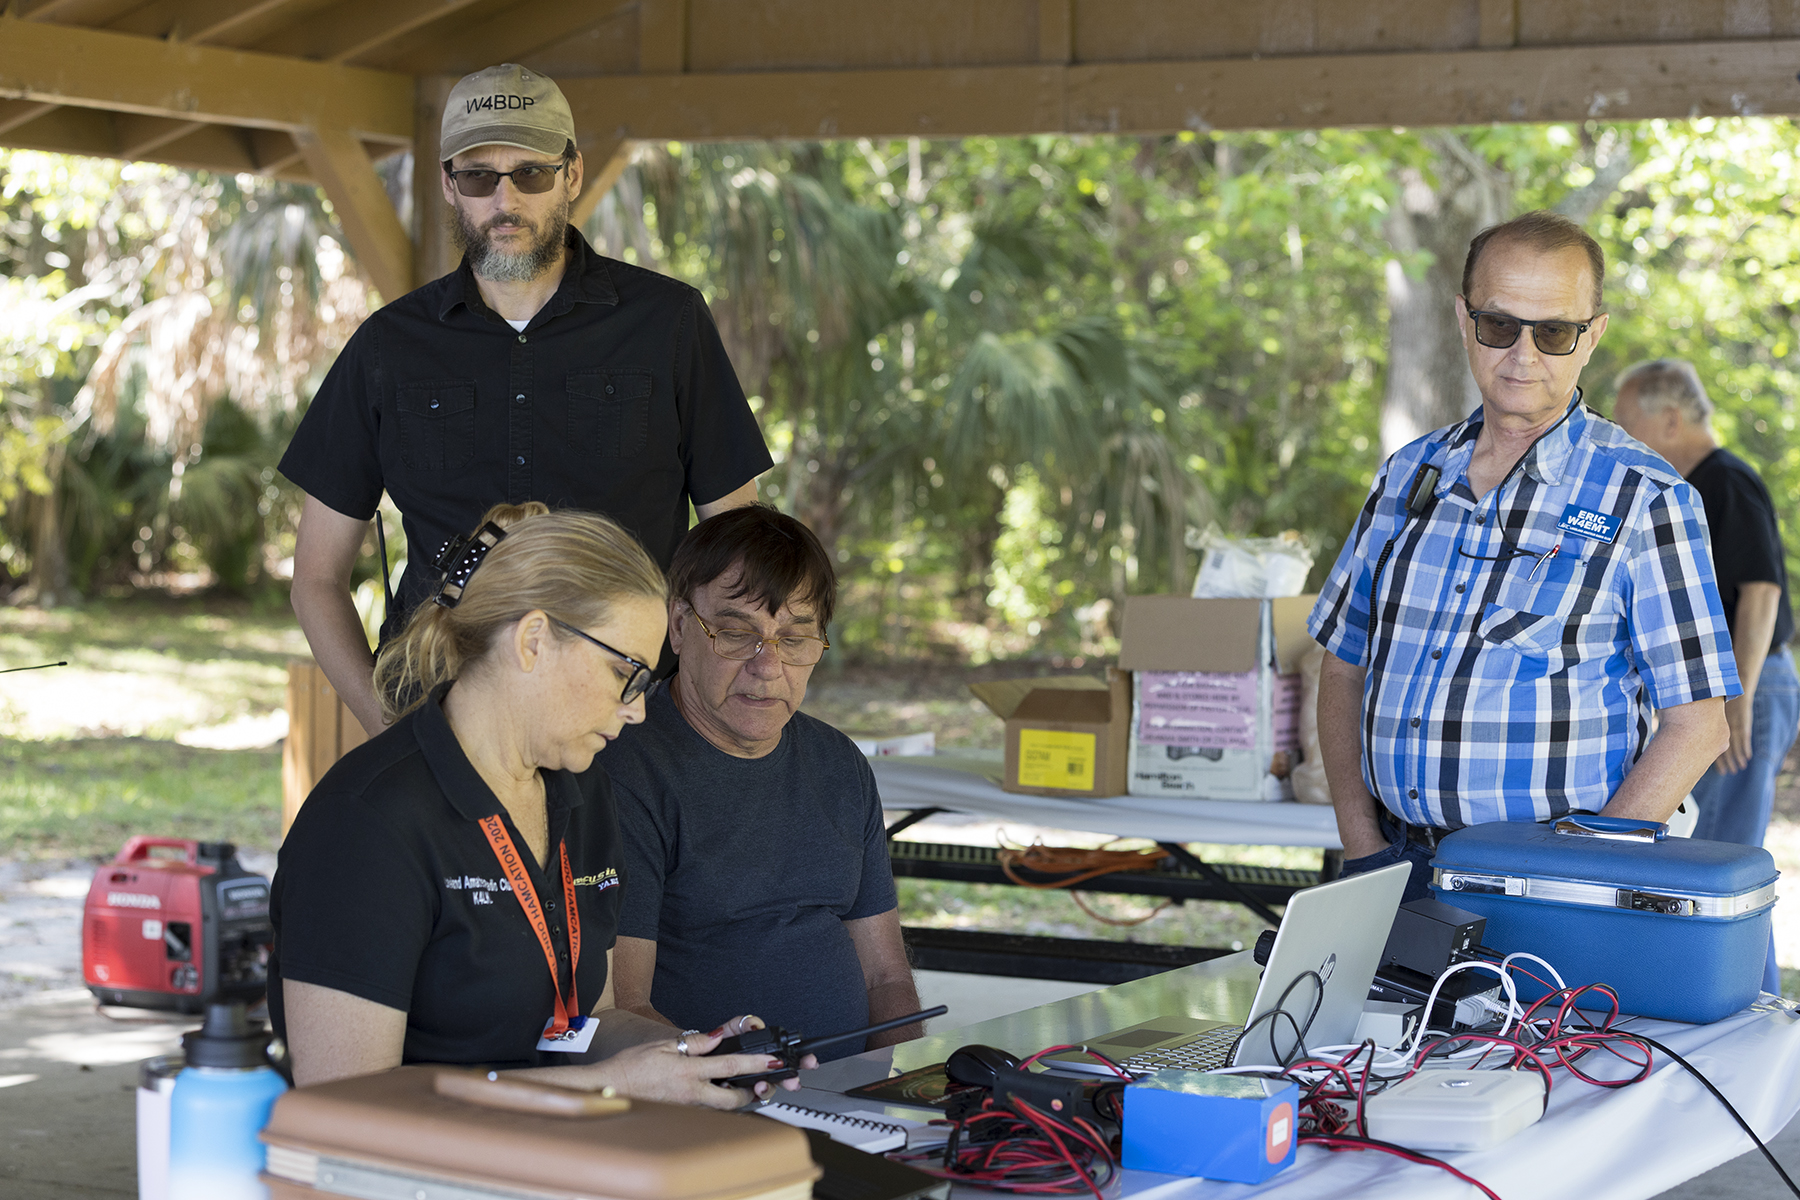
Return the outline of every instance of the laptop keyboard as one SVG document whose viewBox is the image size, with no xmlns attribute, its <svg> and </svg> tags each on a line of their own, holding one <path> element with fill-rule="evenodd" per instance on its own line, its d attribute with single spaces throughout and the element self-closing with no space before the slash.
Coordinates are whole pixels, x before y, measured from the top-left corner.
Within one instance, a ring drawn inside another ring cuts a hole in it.
<svg viewBox="0 0 1800 1200">
<path fill-rule="evenodd" d="M 1194 1071 L 1209 1071 L 1225 1066 L 1232 1047 L 1243 1031 L 1243 1026 L 1230 1025 L 1208 1030 L 1193 1040 L 1176 1046 L 1146 1051 L 1122 1060 L 1121 1067 L 1134 1074 L 1162 1069 L 1174 1069 Z"/>
</svg>

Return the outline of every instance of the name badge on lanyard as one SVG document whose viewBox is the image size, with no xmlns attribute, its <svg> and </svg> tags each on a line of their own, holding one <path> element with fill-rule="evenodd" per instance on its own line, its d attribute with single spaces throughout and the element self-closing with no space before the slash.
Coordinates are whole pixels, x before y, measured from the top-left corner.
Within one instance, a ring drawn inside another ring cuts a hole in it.
<svg viewBox="0 0 1800 1200">
<path fill-rule="evenodd" d="M 521 859 L 499 815 L 482 818 L 479 823 L 497 857 L 504 874 L 540 944 L 555 988 L 556 1005 L 535 1048 L 540 1051 L 583 1053 L 589 1048 L 597 1025 L 581 1009 L 577 993 L 577 971 L 580 953 L 580 921 L 566 844 L 559 843 L 560 866 L 568 922 L 571 990 L 566 1003 L 561 990 L 557 954 L 543 909 Z"/>
<path fill-rule="evenodd" d="M 1572 504 L 1567 506 L 1557 529 L 1584 538 L 1609 544 L 1613 543 L 1622 523 L 1621 518 Z"/>
</svg>

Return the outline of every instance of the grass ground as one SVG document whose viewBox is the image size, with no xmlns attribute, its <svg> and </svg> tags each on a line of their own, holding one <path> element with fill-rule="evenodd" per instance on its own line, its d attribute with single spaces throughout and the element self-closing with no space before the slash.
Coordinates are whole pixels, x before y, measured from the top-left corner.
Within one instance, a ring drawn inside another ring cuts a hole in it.
<svg viewBox="0 0 1800 1200">
<path fill-rule="evenodd" d="M 0 608 L 0 668 L 67 658 L 70 667 L 0 676 L 0 858 L 108 858 L 133 832 L 229 840 L 251 849 L 274 850 L 280 813 L 280 755 L 278 747 L 222 750 L 180 743 L 196 730 L 278 712 L 285 701 L 286 662 L 307 650 L 287 606 L 140 594 L 129 599 L 49 612 Z M 908 924 L 1214 946 L 1249 944 L 1264 925 L 1237 905 L 1197 903 L 1163 908 L 1134 897 L 1087 895 L 1087 907 L 1109 919 L 1141 922 L 1115 926 L 1084 912 L 1067 892 L 899 880 L 902 917 Z M 805 709 L 855 736 L 883 736 L 933 731 L 941 748 L 1000 748 L 1004 726 L 966 691 L 971 679 L 1048 672 L 1032 665 L 993 664 L 971 671 L 926 664 L 875 667 L 831 664 L 815 673 Z M 1791 772 L 1782 778 L 1768 844 L 1789 884 L 1776 914 L 1784 961 L 1800 966 L 1800 911 L 1800 873 L 1800 788 Z M 1202 847 L 1206 859 L 1317 868 L 1318 851 L 1264 847 Z M 934 829 L 927 836 L 940 840 L 1023 838 L 1030 830 L 994 828 L 959 832 Z M 1800 970 L 1784 970 L 1784 991 L 1800 995 Z M 1055 833 L 1061 844 L 1099 845 L 1102 839 Z"/>
</svg>

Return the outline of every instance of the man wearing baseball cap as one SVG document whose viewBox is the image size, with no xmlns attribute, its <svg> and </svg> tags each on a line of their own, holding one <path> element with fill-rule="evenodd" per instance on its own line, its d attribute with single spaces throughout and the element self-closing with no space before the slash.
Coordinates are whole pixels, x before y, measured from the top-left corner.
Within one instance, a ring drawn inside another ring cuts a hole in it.
<svg viewBox="0 0 1800 1200">
<path fill-rule="evenodd" d="M 665 569 L 687 526 L 690 502 L 701 519 L 756 499 L 755 478 L 773 463 L 703 299 L 695 289 L 653 271 L 601 257 L 567 220 L 584 177 L 570 107 L 553 80 L 516 64 L 501 64 L 464 77 L 452 89 L 444 109 L 439 155 L 453 238 L 464 256 L 457 270 L 383 307 L 356 332 L 319 388 L 278 468 L 307 494 L 296 545 L 292 603 L 315 656 L 333 685 L 371 735 L 383 727 L 371 680 L 373 658 L 351 599 L 351 573 L 384 490 L 403 514 L 408 562 L 381 633 L 390 638 L 431 589 L 433 560 L 450 537 L 468 533 L 492 504 L 530 501 L 607 513 L 633 532 Z"/>
</svg>

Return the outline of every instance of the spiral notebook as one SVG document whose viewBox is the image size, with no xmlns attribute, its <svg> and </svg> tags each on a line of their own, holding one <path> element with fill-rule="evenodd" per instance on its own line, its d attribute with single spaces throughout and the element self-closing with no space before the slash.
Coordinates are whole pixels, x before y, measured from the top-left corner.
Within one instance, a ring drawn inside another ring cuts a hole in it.
<svg viewBox="0 0 1800 1200">
<path fill-rule="evenodd" d="M 833 1140 L 872 1154 L 903 1148 L 908 1140 L 908 1127 L 866 1110 L 848 1113 L 827 1112 L 771 1100 L 755 1110 L 759 1114 L 799 1128 L 822 1131 Z"/>
</svg>

